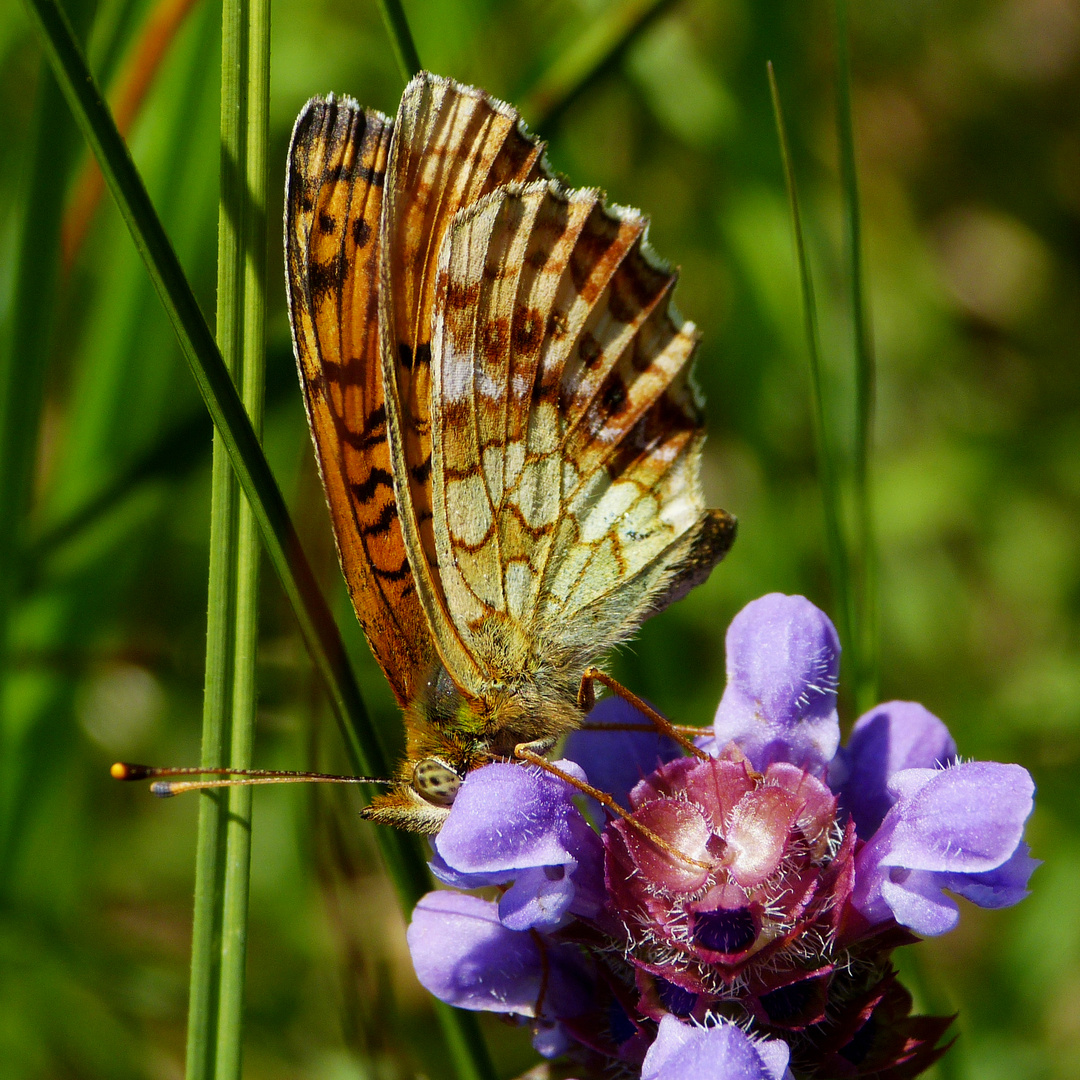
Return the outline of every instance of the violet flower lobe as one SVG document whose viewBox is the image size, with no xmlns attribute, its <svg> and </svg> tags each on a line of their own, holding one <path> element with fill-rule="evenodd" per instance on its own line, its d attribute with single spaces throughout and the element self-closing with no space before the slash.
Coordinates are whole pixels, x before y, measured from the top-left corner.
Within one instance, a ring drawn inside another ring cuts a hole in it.
<svg viewBox="0 0 1080 1080">
<path fill-rule="evenodd" d="M 603 831 L 599 838 L 578 809 L 588 803 L 562 778 L 513 764 L 490 765 L 467 776 L 436 845 L 433 870 L 456 888 L 498 887 L 498 902 L 437 892 L 419 904 L 408 938 L 422 982 L 444 1001 L 532 1018 L 537 1049 L 549 1056 L 568 1050 L 579 1078 L 616 1073 L 658 1080 L 716 1077 L 909 1080 L 940 1056 L 949 1018 L 917 1017 L 890 964 L 891 949 L 955 926 L 959 909 L 946 890 L 987 908 L 1021 900 L 1035 864 L 1021 838 L 1034 793 L 1029 775 L 1020 766 L 955 762 L 956 748 L 943 723 L 916 703 L 887 702 L 857 721 L 848 746 L 840 749 L 836 694 L 840 647 L 831 621 L 805 598 L 771 595 L 749 604 L 734 620 L 727 639 L 728 682 L 712 732 L 696 756 L 678 757 L 671 742 L 644 731 L 577 732 L 567 742 L 562 770 L 607 789 L 626 810 L 625 818 L 590 812 Z M 590 719 L 626 726 L 644 720 L 621 702 L 604 701 Z"/>
<path fill-rule="evenodd" d="M 787 1045 L 781 1040 L 753 1041 L 737 1025 L 722 1023 L 708 1028 L 686 1024 L 669 1015 L 660 1022 L 655 1040 L 647 1053 L 642 1067 L 641 1080 L 682 1080 L 688 1076 L 699 1080 L 794 1080 L 787 1066 L 790 1054 Z"/>
</svg>

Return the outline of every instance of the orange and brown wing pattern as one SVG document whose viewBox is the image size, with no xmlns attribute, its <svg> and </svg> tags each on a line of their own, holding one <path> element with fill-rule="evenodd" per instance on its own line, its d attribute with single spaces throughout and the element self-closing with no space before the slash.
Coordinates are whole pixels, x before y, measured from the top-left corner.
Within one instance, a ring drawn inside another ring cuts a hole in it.
<svg viewBox="0 0 1080 1080">
<path fill-rule="evenodd" d="M 646 221 L 636 212 L 606 208 L 595 191 L 564 191 L 549 180 L 502 188 L 456 217 L 440 254 L 433 351 L 435 450 L 433 462 L 434 529 L 447 608 L 465 642 L 496 679 L 523 662 L 529 649 L 589 660 L 634 630 L 643 618 L 700 579 L 730 546 L 734 522 L 721 511 L 706 512 L 700 489 L 701 418 L 688 377 L 698 333 L 674 313 L 669 302 L 676 275 L 645 248 Z"/>
<path fill-rule="evenodd" d="M 400 702 L 412 700 L 433 656 L 431 636 L 418 598 L 396 508 L 379 346 L 378 293 L 381 213 L 392 126 L 388 118 L 347 99 L 312 99 L 297 120 L 290 148 L 285 213 L 287 276 L 293 337 L 308 418 L 329 506 L 341 564 L 359 621 Z"/>
<path fill-rule="evenodd" d="M 399 107 L 390 159 L 383 225 L 382 284 L 386 309 L 386 342 L 400 409 L 413 508 L 429 563 L 435 566 L 436 555 L 431 525 L 430 467 L 431 459 L 430 374 L 430 342 L 437 259 L 442 239 L 456 212 L 503 184 L 531 179 L 541 174 L 543 145 L 523 131 L 517 111 L 479 90 L 422 72 L 407 87 Z"/>
<path fill-rule="evenodd" d="M 380 329 L 384 379 L 387 386 L 387 412 L 405 543 L 412 560 L 417 588 L 441 657 L 456 684 L 468 693 L 480 693 L 483 681 L 482 667 L 446 612 L 432 523 L 431 467 L 432 461 L 431 337 L 437 260 L 442 240 L 457 211 L 506 183 L 531 179 L 543 173 L 542 144 L 525 133 L 515 110 L 476 89 L 422 72 L 407 87 L 399 107 L 390 153 L 382 227 Z"/>
</svg>

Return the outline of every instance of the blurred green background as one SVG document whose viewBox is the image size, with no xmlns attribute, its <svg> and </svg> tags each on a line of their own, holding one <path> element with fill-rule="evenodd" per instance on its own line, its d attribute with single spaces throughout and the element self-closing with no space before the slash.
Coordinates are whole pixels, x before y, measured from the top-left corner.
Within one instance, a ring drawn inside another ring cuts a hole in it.
<svg viewBox="0 0 1080 1080">
<path fill-rule="evenodd" d="M 911 950 L 904 967 L 923 1008 L 959 1012 L 959 1044 L 937 1073 L 943 1079 L 1080 1078 L 1080 241 L 1080 1 L 1067 0 L 878 0 L 853 6 L 854 109 L 879 378 L 874 496 L 880 549 L 883 696 L 919 699 L 949 724 L 964 756 L 1021 762 L 1041 789 L 1028 837 L 1042 866 L 1029 900 L 1007 913 L 966 909 L 959 931 Z M 0 6 L 0 326 L 14 371 L 0 497 L 0 1076 L 16 1078 L 182 1077 L 196 798 L 161 802 L 107 777 L 113 759 L 192 764 L 198 758 L 209 518 L 209 424 L 120 216 L 105 199 L 69 266 L 60 266 L 57 237 L 86 153 L 43 65 L 21 5 Z M 707 497 L 740 517 L 739 543 L 706 585 L 652 623 L 614 663 L 618 676 L 682 722 L 707 723 L 723 688 L 723 630 L 744 602 L 769 590 L 801 592 L 831 610 L 791 234 L 763 64 L 773 59 L 788 114 L 821 308 L 830 419 L 837 442 L 850 443 L 853 418 L 851 317 L 845 306 L 831 5 L 820 0 L 678 0 L 560 114 L 541 125 L 555 168 L 651 214 L 654 246 L 683 269 L 677 303 L 705 332 L 696 372 L 708 398 Z M 447 1074 L 431 1014 L 409 968 L 400 915 L 352 796 L 335 790 L 262 790 L 255 796 L 246 1076 L 340 1079 Z M 182 260 L 212 318 L 216 234 L 219 6 L 198 0 L 166 53 L 128 141 Z M 424 65 L 523 104 L 542 73 L 614 6 L 611 0 L 415 0 L 406 6 Z M 378 13 L 370 0 L 275 0 L 270 134 L 281 177 L 292 120 L 308 96 L 333 90 L 393 113 L 402 87 Z M 338 572 L 293 370 L 276 226 L 272 235 L 266 448 L 354 654 L 365 695 L 389 742 L 399 745 L 397 711 L 353 620 Z M 276 579 L 265 573 L 257 765 L 343 768 L 337 735 Z M 158 0 L 67 0 L 102 84 L 114 85 Z M 502 1075 L 513 1076 L 534 1061 L 525 1033 L 484 1017 Z"/>
</svg>

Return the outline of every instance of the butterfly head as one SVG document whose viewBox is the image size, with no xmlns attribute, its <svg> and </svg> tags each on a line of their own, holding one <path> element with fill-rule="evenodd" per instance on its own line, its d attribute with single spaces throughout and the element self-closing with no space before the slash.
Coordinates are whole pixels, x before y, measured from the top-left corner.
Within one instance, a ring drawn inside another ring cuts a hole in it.
<svg viewBox="0 0 1080 1080">
<path fill-rule="evenodd" d="M 488 761 L 481 703 L 470 702 L 455 684 L 444 667 L 439 663 L 423 683 L 420 693 L 405 709 L 407 744 L 405 757 L 398 771 L 399 783 L 394 789 L 375 798 L 361 814 L 367 819 L 412 831 L 431 834 L 438 832 L 450 809 L 465 775 L 473 768 Z"/>
<path fill-rule="evenodd" d="M 458 687 L 442 664 L 437 664 L 415 699 L 404 709 L 407 735 L 406 753 L 398 772 L 398 783 L 391 791 L 378 795 L 362 813 L 366 819 L 412 831 L 433 834 L 439 831 L 468 772 L 497 760 L 513 760 L 516 746 L 523 744 L 551 746 L 557 736 L 575 727 L 581 718 L 577 708 L 563 700 L 539 694 L 531 680 L 510 686 L 494 683 L 483 697 L 473 697 Z"/>
</svg>

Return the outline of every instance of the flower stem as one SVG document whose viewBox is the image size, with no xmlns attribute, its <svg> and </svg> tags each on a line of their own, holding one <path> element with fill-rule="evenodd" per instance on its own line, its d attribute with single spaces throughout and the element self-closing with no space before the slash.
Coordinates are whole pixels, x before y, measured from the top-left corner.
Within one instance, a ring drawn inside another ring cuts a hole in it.
<svg viewBox="0 0 1080 1080">
<path fill-rule="evenodd" d="M 850 57 L 847 0 L 834 0 L 837 60 L 837 120 L 851 306 L 854 340 L 856 408 L 855 412 L 854 493 L 857 540 L 858 581 L 853 600 L 854 632 L 857 636 L 859 667 L 854 673 L 856 705 L 860 713 L 874 706 L 879 696 L 879 655 L 877 593 L 877 559 L 870 491 L 873 419 L 876 375 L 872 332 L 865 285 L 860 202 L 855 157 L 851 96 Z"/>
</svg>

